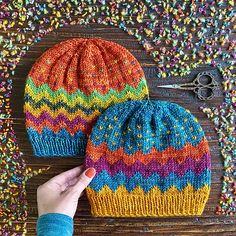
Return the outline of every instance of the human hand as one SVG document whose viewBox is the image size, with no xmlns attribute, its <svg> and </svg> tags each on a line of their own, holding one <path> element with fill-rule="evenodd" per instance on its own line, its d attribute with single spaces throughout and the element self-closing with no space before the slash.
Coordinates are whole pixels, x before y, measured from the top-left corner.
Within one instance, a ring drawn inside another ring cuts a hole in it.
<svg viewBox="0 0 236 236">
<path fill-rule="evenodd" d="M 79 166 L 67 171 L 60 174 L 54 177 L 42 185 L 39 186 L 37 190 L 37 194 L 38 212 L 39 216 L 49 213 L 59 213 L 67 215 L 73 218 L 75 214 L 77 207 L 79 198 L 84 189 L 86 188 L 93 178 L 96 172 L 94 168 L 89 168 L 83 172 L 82 167 L 83 166 Z"/>
</svg>

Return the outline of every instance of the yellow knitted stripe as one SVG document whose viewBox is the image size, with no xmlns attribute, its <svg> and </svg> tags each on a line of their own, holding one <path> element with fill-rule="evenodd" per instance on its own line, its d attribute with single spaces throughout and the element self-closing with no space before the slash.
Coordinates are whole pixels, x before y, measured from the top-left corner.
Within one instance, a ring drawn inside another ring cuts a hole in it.
<svg viewBox="0 0 236 236">
<path fill-rule="evenodd" d="M 207 185 L 203 186 L 201 189 L 195 190 L 191 185 L 187 185 L 182 191 L 178 191 L 174 186 L 170 188 L 167 192 L 161 192 L 156 186 L 146 194 L 139 186 L 134 189 L 131 193 L 128 193 L 127 189 L 123 186 L 118 187 L 117 191 L 113 192 L 108 186 L 104 186 L 102 190 L 99 192 L 94 191 L 91 187 L 87 187 L 86 191 L 91 207 L 91 211 L 94 216 L 105 217 L 105 216 L 122 217 L 151 216 L 178 216 L 201 215 L 204 209 L 206 203 L 208 199 L 210 191 L 210 187 Z"/>
<path fill-rule="evenodd" d="M 92 114 L 87 114 L 83 112 L 84 111 L 78 109 L 76 112 L 72 113 L 69 112 L 63 107 L 56 110 L 51 110 L 51 109 L 47 104 L 43 104 L 40 108 L 36 108 L 36 110 L 30 103 L 26 102 L 24 108 L 25 111 L 30 111 L 30 113 L 36 117 L 38 117 L 42 114 L 41 113 L 46 111 L 52 118 L 56 119 L 59 114 L 63 114 L 65 116 L 70 120 L 72 120 L 78 117 L 78 115 L 82 118 L 87 121 L 90 121 L 99 116 L 102 113 L 98 110 L 94 110 Z"/>
<path fill-rule="evenodd" d="M 96 105 L 102 108 L 107 108 L 110 104 L 114 104 L 124 102 L 128 100 L 129 99 L 133 100 L 137 100 L 141 99 L 145 97 L 147 93 L 146 92 L 146 88 L 143 88 L 138 94 L 130 92 L 129 92 L 125 95 L 123 97 L 119 96 L 120 97 L 114 96 L 110 96 L 109 99 L 105 100 L 102 100 L 98 97 L 91 98 L 91 100 L 90 101 L 86 101 L 82 99 L 84 98 L 78 97 L 76 99 L 76 103 L 75 100 L 69 100 L 63 95 L 60 97 L 55 97 L 53 101 L 56 103 L 58 103 L 61 101 L 65 102 L 69 105 L 67 106 L 74 106 L 78 103 L 85 108 L 90 108 Z M 36 102 L 38 101 L 43 97 L 47 97 L 50 95 L 46 93 L 42 94 L 33 95 Z M 29 90 L 28 93 L 29 94 L 30 94 Z"/>
</svg>

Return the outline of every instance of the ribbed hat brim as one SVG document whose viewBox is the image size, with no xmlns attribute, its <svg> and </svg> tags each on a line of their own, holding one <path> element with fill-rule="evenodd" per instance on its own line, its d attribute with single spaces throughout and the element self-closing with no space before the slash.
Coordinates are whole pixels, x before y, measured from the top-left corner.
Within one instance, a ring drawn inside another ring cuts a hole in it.
<svg viewBox="0 0 236 236">
<path fill-rule="evenodd" d="M 92 189 L 90 187 L 86 189 L 87 195 L 91 205 L 91 212 L 93 216 L 98 217 L 132 217 L 157 216 L 161 217 L 168 216 L 187 216 L 202 215 L 204 208 L 209 196 L 210 191 L 210 187 L 206 185 L 196 191 L 192 186 L 188 186 L 181 191 L 179 191 L 173 187 L 164 193 L 156 188 L 148 193 L 138 193 L 140 194 L 125 193 L 123 189 L 118 190 L 115 192 L 110 191 L 109 188 L 105 188 L 103 192 L 96 192 Z"/>
<path fill-rule="evenodd" d="M 62 157 L 69 156 L 84 156 L 85 154 L 86 143 L 87 141 L 85 139 L 81 138 L 76 139 L 72 140 L 73 139 L 53 138 L 47 138 L 43 137 L 41 138 L 32 138 L 30 139 L 33 149 L 34 155 L 40 157 L 57 157 L 64 156 Z"/>
</svg>

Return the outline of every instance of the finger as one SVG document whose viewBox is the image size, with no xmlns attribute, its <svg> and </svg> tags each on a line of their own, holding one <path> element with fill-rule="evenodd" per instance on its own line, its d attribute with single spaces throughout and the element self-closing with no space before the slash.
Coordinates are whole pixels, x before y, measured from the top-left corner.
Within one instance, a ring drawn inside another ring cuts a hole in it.
<svg viewBox="0 0 236 236">
<path fill-rule="evenodd" d="M 81 195 L 83 191 L 89 184 L 92 180 L 96 173 L 96 170 L 93 168 L 88 168 L 80 175 L 78 180 L 76 184 L 72 187 L 70 188 L 69 192 L 75 195 L 75 197 L 79 198 Z"/>
<path fill-rule="evenodd" d="M 58 185 L 62 187 L 64 186 L 66 187 L 71 184 L 70 183 L 71 181 L 72 183 L 74 179 L 79 177 L 83 170 L 83 165 L 76 167 L 70 170 L 64 172 L 56 176 L 55 176 L 46 183 L 50 184 L 54 184 Z"/>
<path fill-rule="evenodd" d="M 67 184 L 67 186 L 64 186 L 64 187 L 63 191 L 66 191 L 71 187 L 76 184 L 79 179 L 79 176 L 76 177 L 70 180 Z"/>
</svg>

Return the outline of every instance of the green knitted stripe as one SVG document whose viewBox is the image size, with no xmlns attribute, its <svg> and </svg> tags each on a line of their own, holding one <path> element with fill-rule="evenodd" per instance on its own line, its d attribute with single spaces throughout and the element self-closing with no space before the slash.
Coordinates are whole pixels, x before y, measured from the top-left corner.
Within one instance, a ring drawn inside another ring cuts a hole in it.
<svg viewBox="0 0 236 236">
<path fill-rule="evenodd" d="M 26 84 L 25 95 L 30 94 L 28 95 L 33 95 L 36 101 L 37 101 L 43 98 L 47 97 L 47 99 L 52 101 L 55 100 L 55 97 L 66 98 L 66 101 L 72 101 L 72 105 L 74 105 L 76 100 L 79 98 L 87 102 L 90 102 L 95 98 L 105 102 L 106 101 L 110 99 L 119 99 L 130 98 L 135 97 L 135 99 L 140 98 L 140 99 L 144 97 L 144 95 L 148 94 L 148 89 L 147 84 L 145 78 L 142 78 L 140 82 L 136 88 L 135 88 L 128 84 L 125 87 L 121 92 L 111 89 L 109 91 L 106 95 L 102 95 L 97 91 L 96 90 L 89 95 L 87 96 L 81 91 L 79 90 L 72 94 L 68 94 L 64 88 L 60 88 L 59 90 L 55 91 L 52 90 L 48 85 L 49 84 L 43 84 L 42 86 L 36 87 L 33 80 L 29 77 L 27 80 Z"/>
</svg>

